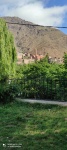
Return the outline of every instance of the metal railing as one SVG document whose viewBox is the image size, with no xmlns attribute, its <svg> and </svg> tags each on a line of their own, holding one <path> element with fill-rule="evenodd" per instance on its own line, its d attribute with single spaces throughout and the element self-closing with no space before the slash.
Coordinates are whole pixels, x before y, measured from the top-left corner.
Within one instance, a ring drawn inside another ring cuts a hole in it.
<svg viewBox="0 0 67 150">
<path fill-rule="evenodd" d="M 44 77 L 40 76 L 41 77 L 38 77 L 34 79 L 35 78 L 31 78 L 15 79 L 9 80 L 7 83 L 7 87 L 8 85 L 8 84 L 12 84 L 13 88 L 16 88 L 17 89 L 16 96 L 18 97 L 25 98 L 40 99 L 56 100 L 63 101 L 67 101 L 67 80 L 58 80 L 58 79 L 56 80 L 48 79 Z M 2 83 L 2 86 L 5 85 L 5 81 L 3 84 L 1 81 L 0 86 Z"/>
</svg>

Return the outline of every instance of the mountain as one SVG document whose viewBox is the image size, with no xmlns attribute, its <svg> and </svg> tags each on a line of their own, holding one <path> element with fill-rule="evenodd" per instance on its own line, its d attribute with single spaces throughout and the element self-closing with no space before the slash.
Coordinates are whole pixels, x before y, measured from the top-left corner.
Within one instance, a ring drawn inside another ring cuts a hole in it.
<svg viewBox="0 0 67 150">
<path fill-rule="evenodd" d="M 14 37 L 16 49 L 17 49 L 17 53 L 27 53 L 36 54 L 36 51 L 38 55 L 39 54 L 46 55 L 48 53 L 49 56 L 53 57 L 62 58 L 64 54 L 65 51 L 67 54 L 67 35 L 64 34 L 64 33 L 57 29 L 48 27 L 36 26 L 31 26 L 34 25 L 33 23 L 23 20 L 17 17 L 3 17 L 3 20 L 4 18 L 6 22 L 10 22 L 11 23 L 7 23 L 8 28 L 12 33 Z M 16 23 L 17 24 L 12 24 L 12 23 Z"/>
</svg>

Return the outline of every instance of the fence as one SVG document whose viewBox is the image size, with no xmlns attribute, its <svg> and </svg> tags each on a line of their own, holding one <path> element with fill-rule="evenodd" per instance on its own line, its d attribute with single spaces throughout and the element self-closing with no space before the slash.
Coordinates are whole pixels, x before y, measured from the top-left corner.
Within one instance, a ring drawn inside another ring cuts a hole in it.
<svg viewBox="0 0 67 150">
<path fill-rule="evenodd" d="M 16 96 L 22 98 L 26 98 L 39 99 L 43 99 L 54 100 L 67 101 L 67 80 L 53 80 L 47 79 L 41 76 L 42 77 L 38 77 L 34 79 L 35 78 L 32 78 L 28 79 L 30 78 L 16 79 L 10 80 L 5 83 L 6 82 L 0 82 L 0 88 L 1 86 L 4 87 L 5 85 L 5 88 L 9 86 L 10 84 L 14 93 L 14 89 L 15 90 Z"/>
<path fill-rule="evenodd" d="M 55 80 L 47 79 L 41 76 L 42 77 L 38 77 L 34 79 L 35 78 L 30 78 L 29 80 L 29 78 L 10 80 L 9 84 L 12 84 L 14 88 L 15 86 L 18 90 L 16 94 L 17 97 L 26 98 L 39 99 L 43 99 L 54 100 L 67 101 L 67 80 Z"/>
</svg>

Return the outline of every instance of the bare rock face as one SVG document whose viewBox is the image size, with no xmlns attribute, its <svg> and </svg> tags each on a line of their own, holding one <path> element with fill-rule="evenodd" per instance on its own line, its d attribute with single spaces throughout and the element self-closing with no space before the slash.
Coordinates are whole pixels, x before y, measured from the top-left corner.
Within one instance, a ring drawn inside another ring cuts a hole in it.
<svg viewBox="0 0 67 150">
<path fill-rule="evenodd" d="M 2 18 L 6 20 L 6 22 L 10 22 L 11 23 L 7 23 L 8 28 L 12 33 L 14 37 L 16 49 L 17 49 L 17 53 L 27 53 L 36 54 L 36 50 L 37 50 L 37 54 L 44 55 L 48 54 L 50 57 L 54 57 L 59 59 L 63 57 L 65 51 L 67 54 L 67 35 L 64 34 L 64 33 L 57 29 L 48 27 L 34 26 L 30 26 L 34 24 L 33 23 L 23 20 L 17 17 L 4 17 Z M 18 23 L 16 24 L 11 24 L 13 23 Z M 25 24 L 27 25 L 24 25 Z"/>
</svg>

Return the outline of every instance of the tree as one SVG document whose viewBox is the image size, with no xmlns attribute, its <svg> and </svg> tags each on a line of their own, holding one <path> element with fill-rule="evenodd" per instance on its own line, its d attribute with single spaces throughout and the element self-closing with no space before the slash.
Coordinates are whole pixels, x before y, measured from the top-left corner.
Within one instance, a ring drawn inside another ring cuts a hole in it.
<svg viewBox="0 0 67 150">
<path fill-rule="evenodd" d="M 64 66 L 66 70 L 67 68 L 67 54 L 65 52 L 64 54 Z"/>
<path fill-rule="evenodd" d="M 12 34 L 9 32 L 5 22 L 3 19 L 0 19 L 0 80 L 3 79 L 9 78 L 10 77 L 15 76 L 16 62 L 16 50 L 14 46 L 14 42 Z"/>
</svg>

